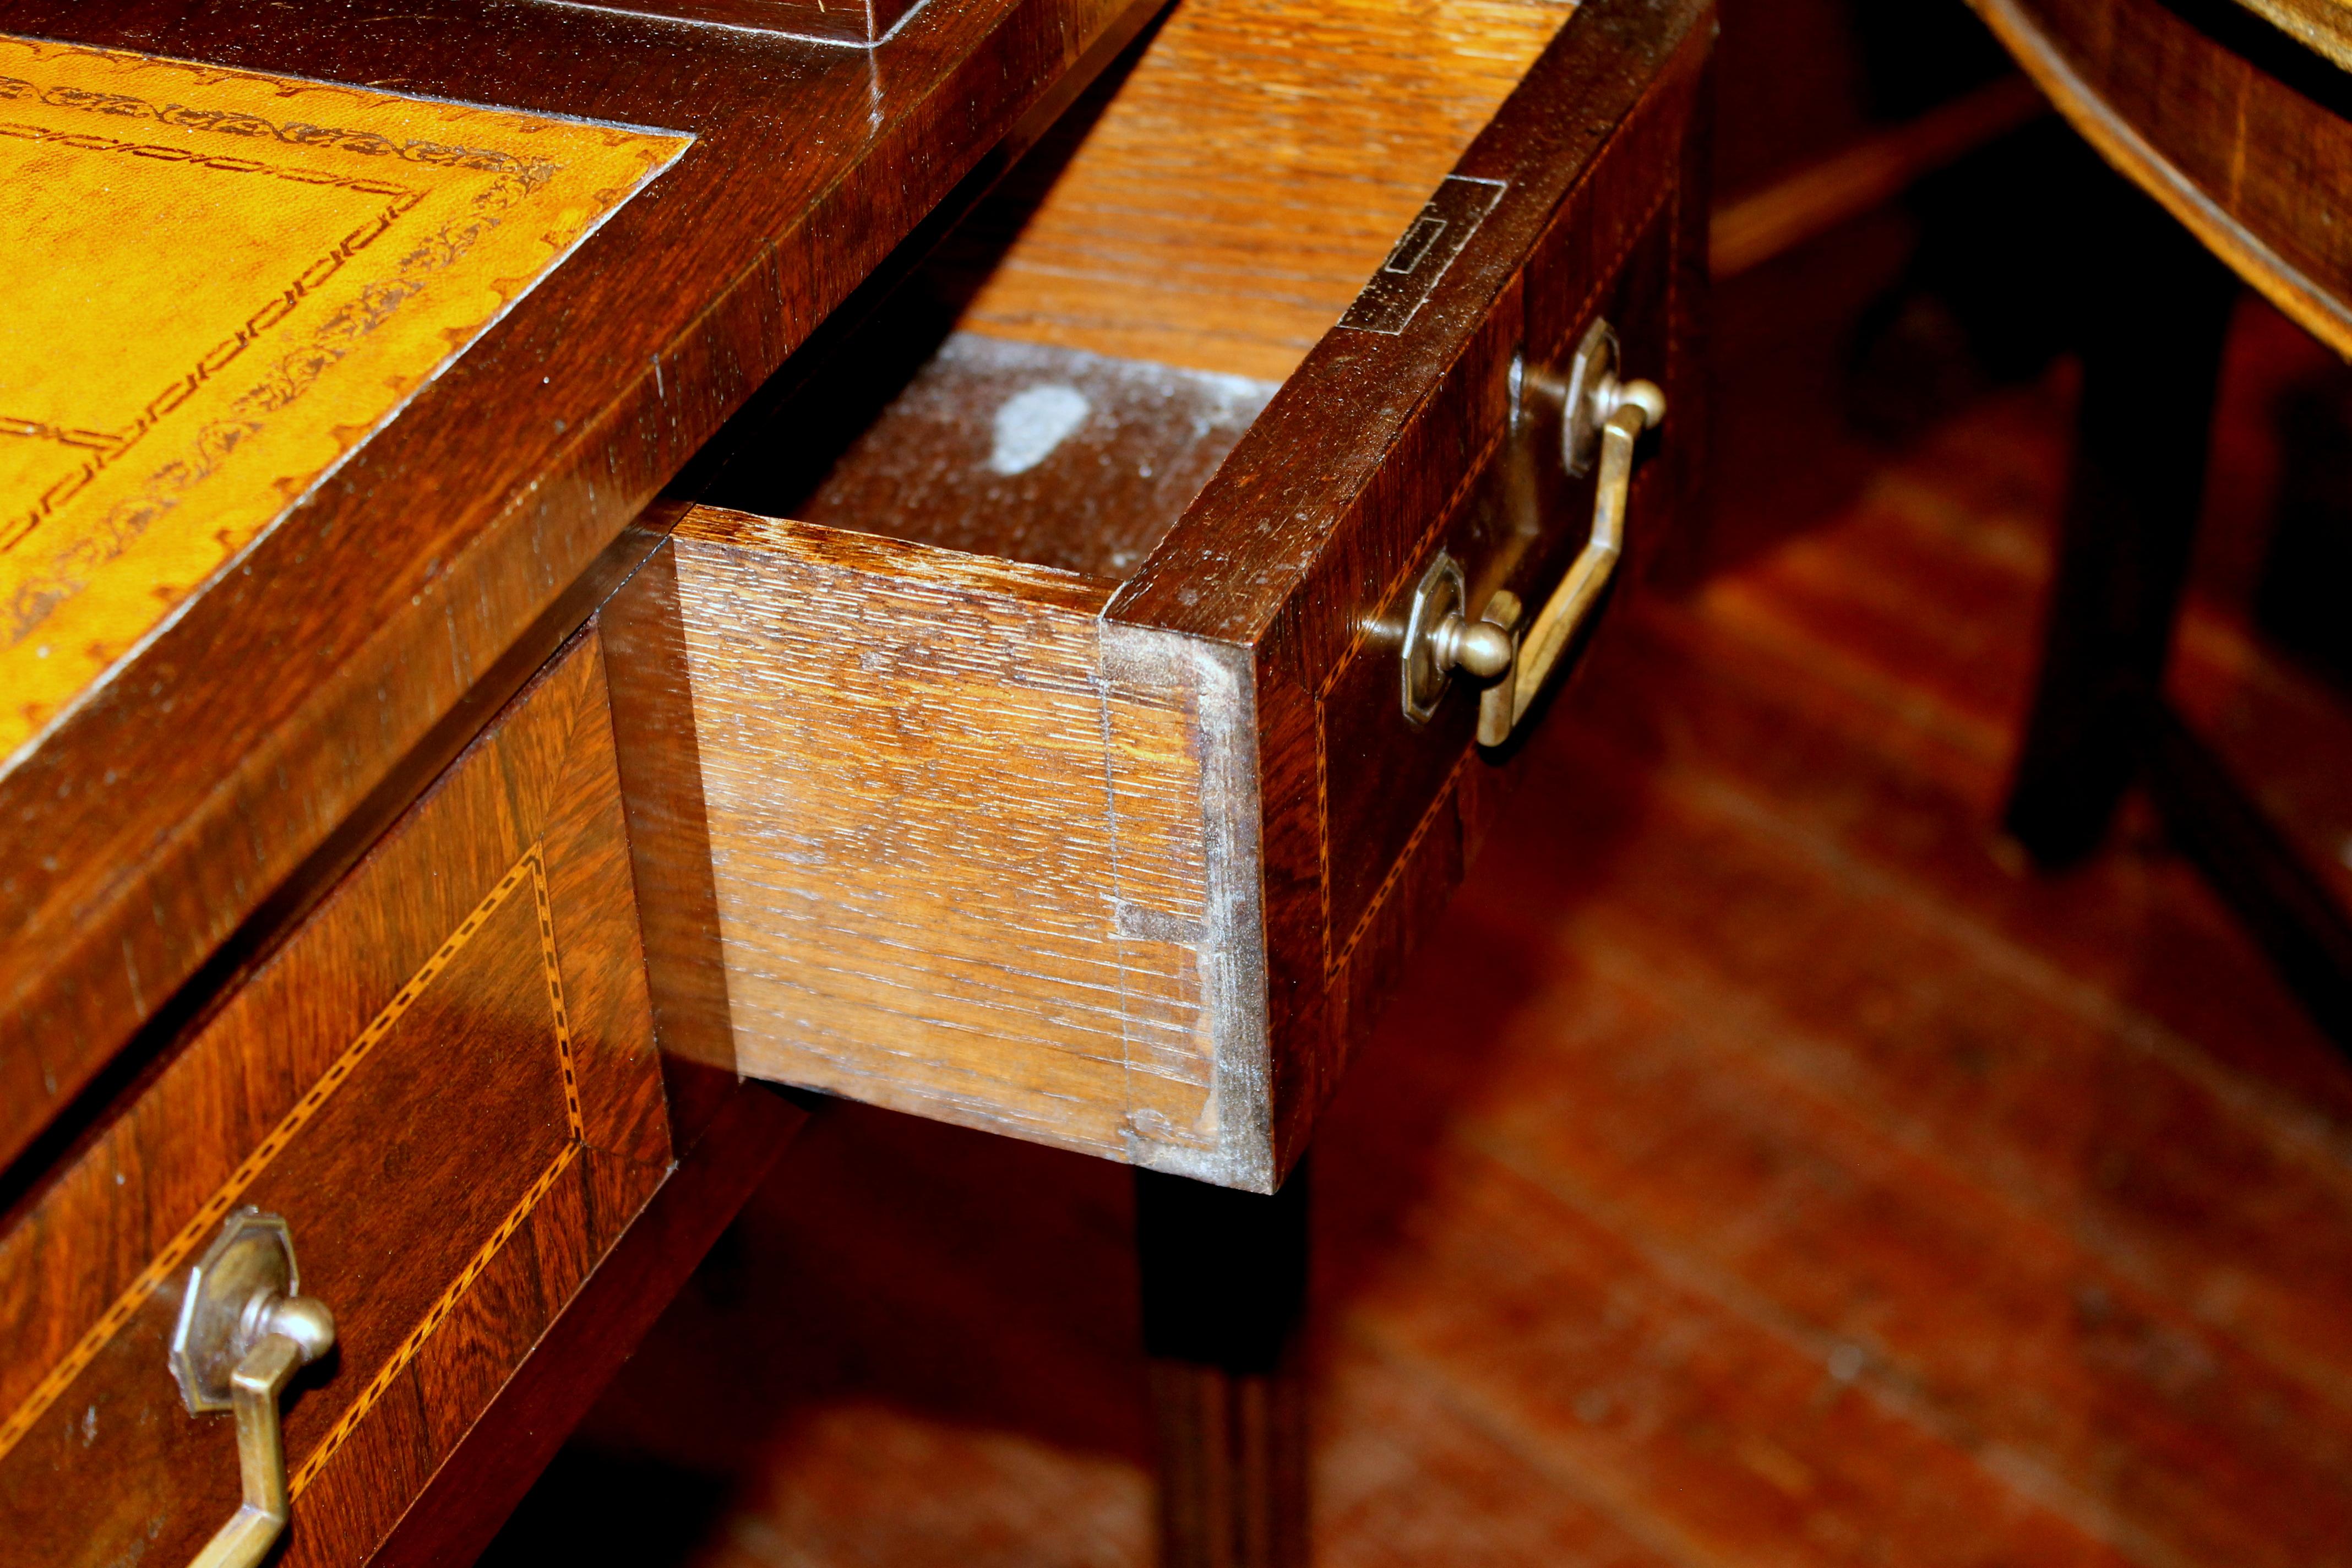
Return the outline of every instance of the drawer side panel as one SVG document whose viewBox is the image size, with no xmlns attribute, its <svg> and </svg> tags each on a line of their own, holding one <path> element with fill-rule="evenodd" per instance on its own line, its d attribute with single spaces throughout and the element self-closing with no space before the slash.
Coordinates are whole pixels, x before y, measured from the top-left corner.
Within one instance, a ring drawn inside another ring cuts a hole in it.
<svg viewBox="0 0 2352 1568">
<path fill-rule="evenodd" d="M 1134 1159 L 1133 1142 L 1208 1146 L 1215 1142 L 1197 960 L 1202 900 L 1196 814 L 1181 803 L 1199 787 L 1193 712 L 1179 693 L 1124 692 L 1106 704 L 1097 619 L 1108 585 L 1073 574 L 707 508 L 694 511 L 672 538 L 737 1066 L 743 1073 L 1115 1158 Z M 1109 798 L 1115 788 L 1133 807 L 1115 833 Z M 1121 903 L 1122 872 L 1131 858 L 1137 897 Z"/>
</svg>

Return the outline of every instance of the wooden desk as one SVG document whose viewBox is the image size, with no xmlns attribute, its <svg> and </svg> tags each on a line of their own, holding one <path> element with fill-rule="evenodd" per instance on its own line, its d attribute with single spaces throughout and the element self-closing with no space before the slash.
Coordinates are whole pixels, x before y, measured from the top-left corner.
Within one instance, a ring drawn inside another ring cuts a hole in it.
<svg viewBox="0 0 2352 1568">
<path fill-rule="evenodd" d="M 1227 1 L 1003 0 L 855 12 L 855 37 L 798 37 L 794 0 L 627 8 L 563 4 L 268 6 L 15 0 L 0 15 L 30 65 L 0 86 L 76 156 L 277 158 L 314 184 L 326 157 L 483 163 L 494 142 L 402 129 L 422 115 L 621 158 L 433 324 L 447 352 L 384 364 L 149 598 L 70 645 L 88 677 L 12 691 L 20 731 L 0 781 L 0 1138 L 11 1205 L 0 1248 L 0 1560 L 184 1559 L 237 1509 L 232 1422 L 186 1410 L 170 1368 L 191 1276 L 257 1206 L 289 1223 L 303 1294 L 333 1310 L 339 1350 L 296 1378 L 284 1421 L 292 1561 L 459 1560 L 476 1548 L 800 1116 L 745 1077 L 865 1098 L 1261 1194 L 1280 1186 L 1395 969 L 1457 878 L 1558 676 L 1511 639 L 1557 625 L 1563 669 L 1591 633 L 1621 526 L 1631 578 L 1685 506 L 1704 415 L 1696 363 L 1705 209 L 1696 133 L 1712 19 L 1704 1 L 1421 14 Z M 134 452 L 133 415 L 17 414 Z M 1506 668 L 1486 689 L 1449 658 L 1472 643 Z M 142 95 L 65 72 L 169 81 Z M 237 355 L 280 318 L 232 324 Z M 17 358 L 0 388 L 47 387 Z M 1578 616 L 1540 618 L 1567 581 Z"/>
</svg>

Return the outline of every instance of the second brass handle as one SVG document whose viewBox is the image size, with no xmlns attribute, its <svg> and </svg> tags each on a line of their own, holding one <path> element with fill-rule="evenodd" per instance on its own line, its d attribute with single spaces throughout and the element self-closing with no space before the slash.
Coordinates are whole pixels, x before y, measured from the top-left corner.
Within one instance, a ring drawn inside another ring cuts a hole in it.
<svg viewBox="0 0 2352 1568">
<path fill-rule="evenodd" d="M 322 1301 L 300 1295 L 289 1233 L 282 1218 L 248 1209 L 233 1215 L 205 1257 L 191 1271 L 172 1346 L 171 1367 L 192 1413 L 226 1408 L 234 1412 L 243 1496 L 239 1509 L 191 1561 L 190 1568 L 250 1568 L 261 1563 L 290 1521 L 290 1502 L 278 1401 L 296 1373 L 326 1353 L 336 1341 L 333 1317 Z"/>
</svg>

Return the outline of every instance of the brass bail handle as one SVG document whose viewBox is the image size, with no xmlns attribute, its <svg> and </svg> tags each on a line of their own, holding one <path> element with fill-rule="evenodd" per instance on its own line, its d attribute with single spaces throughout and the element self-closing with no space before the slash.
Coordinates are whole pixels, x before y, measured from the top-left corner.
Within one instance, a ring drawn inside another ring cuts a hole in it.
<svg viewBox="0 0 2352 1568">
<path fill-rule="evenodd" d="M 1623 547 L 1623 528 L 1636 444 L 1644 427 L 1663 421 L 1665 399 L 1658 387 L 1644 379 L 1609 384 L 1616 405 L 1602 420 L 1600 436 L 1600 464 L 1591 535 L 1559 584 L 1519 640 L 1504 709 L 1500 685 L 1482 705 L 1478 742 L 1494 746 L 1507 739 L 1543 689 L 1562 651 L 1570 645 L 1614 575 Z M 1517 612 L 1516 601 L 1488 607 L 1489 625 L 1497 612 Z"/>
<path fill-rule="evenodd" d="M 1408 717 L 1425 721 L 1446 678 L 1455 668 L 1485 683 L 1476 737 L 1482 746 L 1505 742 L 1544 689 L 1557 665 L 1612 581 L 1624 545 L 1624 524 L 1636 446 L 1643 430 L 1662 424 L 1666 406 L 1662 390 L 1650 381 L 1618 379 L 1615 334 L 1605 321 L 1595 321 L 1578 350 L 1568 382 L 1562 422 L 1562 464 L 1572 476 L 1589 471 L 1597 447 L 1599 461 L 1591 529 L 1587 542 L 1532 623 L 1521 630 L 1522 605 L 1507 589 L 1495 593 L 1475 620 L 1465 613 L 1461 566 L 1443 552 L 1423 579 L 1406 640 L 1405 707 Z"/>
<path fill-rule="evenodd" d="M 228 1217 L 222 1234 L 191 1271 L 171 1345 L 170 1366 L 191 1414 L 234 1410 L 242 1482 L 242 1506 L 192 1560 L 191 1568 L 248 1568 L 260 1563 L 289 1523 L 290 1509 L 278 1401 L 296 1373 L 328 1352 L 336 1340 L 332 1314 L 321 1301 L 302 1295 L 289 1228 L 282 1217 L 248 1208 Z"/>
</svg>

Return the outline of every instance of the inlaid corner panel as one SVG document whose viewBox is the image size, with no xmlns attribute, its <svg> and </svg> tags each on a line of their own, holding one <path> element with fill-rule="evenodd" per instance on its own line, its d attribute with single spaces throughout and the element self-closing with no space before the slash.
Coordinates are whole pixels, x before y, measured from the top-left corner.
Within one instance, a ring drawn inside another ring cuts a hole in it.
<svg viewBox="0 0 2352 1568">
<path fill-rule="evenodd" d="M 186 1272 L 232 1214 L 250 1205 L 289 1222 L 303 1290 L 337 1317 L 337 1351 L 295 1381 L 284 1426 L 293 1519 L 284 1564 L 364 1562 L 664 1178 L 670 1155 L 598 643 L 588 635 L 558 658 L 304 922 L 204 1020 L 0 1240 L 0 1562 L 58 1564 L 184 1562 L 239 1506 L 238 1457 L 230 1416 L 186 1413 L 165 1361 Z"/>
</svg>

